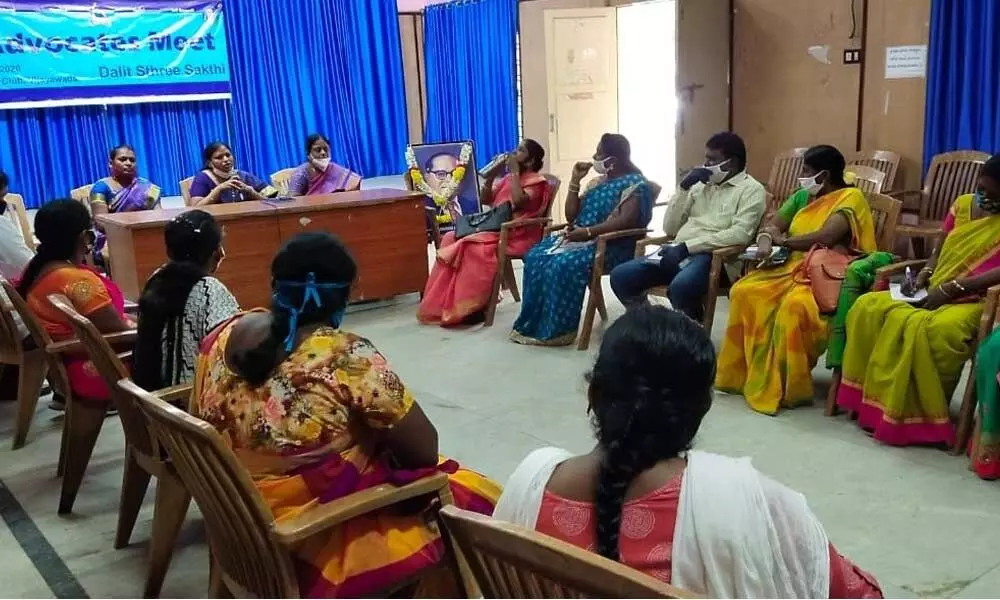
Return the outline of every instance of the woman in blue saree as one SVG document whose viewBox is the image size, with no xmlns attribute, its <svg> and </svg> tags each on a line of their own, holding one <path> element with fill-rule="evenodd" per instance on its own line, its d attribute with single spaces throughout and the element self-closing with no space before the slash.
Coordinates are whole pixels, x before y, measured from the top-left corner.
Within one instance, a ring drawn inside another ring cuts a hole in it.
<svg viewBox="0 0 1000 600">
<path fill-rule="evenodd" d="M 160 188 L 144 178 L 138 176 L 136 154 L 133 148 L 125 143 L 110 150 L 108 164 L 110 175 L 94 183 L 89 194 L 89 199 L 92 215 L 138 211 L 155 208 L 160 200 Z M 94 256 L 98 264 L 103 264 L 106 257 L 105 238 L 100 226 L 95 223 L 97 236 L 94 249 Z"/>
<path fill-rule="evenodd" d="M 517 343 L 552 346 L 570 345 L 575 340 L 586 288 L 591 276 L 597 237 L 603 234 L 646 226 L 652 217 L 652 199 L 646 179 L 630 159 L 630 146 L 626 137 L 616 134 L 605 134 L 601 139 L 591 162 L 580 162 L 574 167 L 566 201 L 567 228 L 544 239 L 524 257 L 523 304 L 510 338 Z M 605 269 L 609 270 L 633 257 L 635 240 L 625 239 L 608 243 Z M 580 182 L 592 168 L 599 176 L 581 193 Z"/>
<path fill-rule="evenodd" d="M 203 151 L 204 169 L 194 177 L 190 190 L 191 206 L 202 206 L 210 204 L 249 201 L 259 201 L 278 196 L 278 190 L 259 177 L 246 171 L 235 169 L 235 160 L 230 149 L 225 143 L 217 141 L 209 144 Z"/>
</svg>

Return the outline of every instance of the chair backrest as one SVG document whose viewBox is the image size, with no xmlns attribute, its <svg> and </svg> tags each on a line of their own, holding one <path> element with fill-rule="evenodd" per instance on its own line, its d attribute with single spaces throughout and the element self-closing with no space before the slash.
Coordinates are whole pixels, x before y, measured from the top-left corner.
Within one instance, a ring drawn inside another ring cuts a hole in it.
<svg viewBox="0 0 1000 600">
<path fill-rule="evenodd" d="M 191 206 L 191 195 L 190 191 L 193 183 L 194 177 L 190 177 L 180 181 L 179 184 L 182 196 L 184 201 L 185 206 Z"/>
<path fill-rule="evenodd" d="M 65 296 L 54 294 L 47 297 L 54 307 L 67 317 L 69 323 L 76 336 L 84 346 L 90 359 L 101 377 L 106 383 L 117 406 L 127 441 L 143 454 L 159 458 L 158 447 L 152 443 L 144 418 L 135 404 L 117 388 L 117 382 L 129 376 L 129 372 L 116 353 L 89 319 L 80 314 Z"/>
<path fill-rule="evenodd" d="M 34 236 L 29 221 L 22 196 L 18 194 L 7 194 L 4 198 L 8 206 L 14 208 L 15 214 L 25 242 L 28 248 L 34 251 L 36 247 Z"/>
<path fill-rule="evenodd" d="M 551 190 L 550 196 L 550 200 L 545 212 L 545 217 L 550 217 L 553 207 L 556 203 L 556 199 L 561 188 L 561 179 L 553 174 L 545 174 L 544 176 Z"/>
<path fill-rule="evenodd" d="M 281 196 L 287 196 L 289 192 L 289 185 L 291 178 L 297 167 L 293 167 L 289 168 L 283 169 L 271 174 L 270 177 L 272 185 L 276 188 Z"/>
<path fill-rule="evenodd" d="M 894 189 L 901 160 L 901 156 L 895 152 L 884 150 L 876 150 L 872 151 L 865 151 L 855 154 L 849 161 L 849 165 L 861 165 L 873 168 L 884 173 L 885 177 L 881 189 L 876 191 L 881 192 L 890 191 Z"/>
<path fill-rule="evenodd" d="M 768 191 L 774 195 L 780 204 L 799 188 L 798 180 L 803 164 L 803 157 L 808 148 L 800 147 L 781 153 L 775 156 L 766 187 Z"/>
<path fill-rule="evenodd" d="M 89 211 L 91 210 L 90 203 L 90 193 L 93 186 L 92 184 L 90 185 L 85 185 L 74 189 L 70 191 L 71 198 L 84 205 Z"/>
<path fill-rule="evenodd" d="M 298 585 L 291 559 L 286 550 L 271 539 L 269 532 L 274 519 L 246 471 L 218 433 L 210 424 L 168 404 L 126 379 L 116 385 L 140 408 L 154 437 L 164 446 L 179 477 L 195 499 L 202 513 L 216 560 L 225 576 L 253 596 L 260 598 L 290 598 L 299 596 Z"/>
<path fill-rule="evenodd" d="M 23 353 L 23 347 L 13 315 L 16 314 L 16 309 L 5 293 L 0 293 L 0 361 L 9 364 L 13 364 Z"/>
<path fill-rule="evenodd" d="M 978 176 L 984 164 L 991 157 L 987 153 L 975 151 L 957 151 L 934 155 L 924 183 L 924 200 L 920 208 L 920 218 L 942 221 L 956 197 L 973 192 L 976 188 Z"/>
<path fill-rule="evenodd" d="M 852 164 L 847 167 L 847 171 L 854 174 L 855 178 L 854 185 L 860 189 L 865 194 L 872 194 L 881 193 L 884 188 L 884 182 L 886 177 L 885 173 L 872 167 L 864 165 Z"/>
<path fill-rule="evenodd" d="M 469 564 L 485 598 L 686 598 L 692 596 L 643 573 L 551 537 L 510 524 L 450 506 L 441 509 L 440 515 L 459 552 Z"/>
<path fill-rule="evenodd" d="M 896 229 L 902 209 L 902 201 L 880 193 L 865 193 L 875 224 L 875 231 L 878 250 L 893 252 L 895 241 Z"/>
<path fill-rule="evenodd" d="M 37 348 L 46 348 L 54 342 L 48 333 L 28 307 L 24 299 L 10 281 L 0 275 L 0 286 L 20 317 Z M 49 379 L 56 391 L 69 400 L 71 390 L 66 370 L 62 360 L 59 356 L 47 354 L 47 361 L 49 365 Z"/>
</svg>

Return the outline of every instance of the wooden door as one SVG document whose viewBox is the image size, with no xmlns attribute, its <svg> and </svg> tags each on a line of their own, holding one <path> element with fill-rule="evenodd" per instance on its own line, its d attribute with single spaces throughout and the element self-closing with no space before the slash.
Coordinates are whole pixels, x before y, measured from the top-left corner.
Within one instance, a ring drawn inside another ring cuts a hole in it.
<svg viewBox="0 0 1000 600">
<path fill-rule="evenodd" d="M 591 159 L 601 134 L 618 130 L 617 34 L 616 8 L 586 8 L 586 9 L 545 10 L 549 121 L 549 170 L 564 181 L 568 181 L 574 164 L 578 161 Z M 557 222 L 564 222 L 564 200 L 565 185 L 552 211 Z"/>
</svg>

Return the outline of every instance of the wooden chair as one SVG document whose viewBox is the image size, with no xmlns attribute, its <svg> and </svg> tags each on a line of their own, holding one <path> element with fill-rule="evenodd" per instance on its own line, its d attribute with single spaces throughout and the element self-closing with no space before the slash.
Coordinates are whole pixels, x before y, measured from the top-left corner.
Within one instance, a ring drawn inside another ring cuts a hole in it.
<svg viewBox="0 0 1000 600">
<path fill-rule="evenodd" d="M 596 241 L 597 245 L 593 263 L 591 277 L 588 287 L 588 298 L 581 325 L 577 338 L 577 350 L 582 351 L 588 350 L 596 314 L 599 313 L 603 321 L 609 320 L 603 291 L 602 280 L 605 275 L 610 274 L 605 272 L 605 261 L 608 242 L 633 239 L 637 243 L 648 234 L 649 230 L 642 228 L 636 228 L 609 233 L 598 236 Z M 662 187 L 651 180 L 648 184 L 654 207 L 662 191 Z M 552 231 L 564 229 L 567 225 L 562 225 L 549 229 Z"/>
<path fill-rule="evenodd" d="M 972 342 L 971 375 L 968 379 L 959 413 L 955 445 L 951 448 L 951 453 L 956 455 L 966 451 L 974 423 L 976 406 L 975 383 L 975 353 L 979 343 L 989 336 L 996 323 L 998 306 L 1000 308 L 1000 285 L 989 288 L 986 295 L 984 309 L 977 335 Z M 928 260 L 911 260 L 897 263 L 878 270 L 874 289 L 886 289 L 891 278 L 902 276 L 907 267 L 916 272 L 926 264 Z M 837 414 L 836 393 L 840 383 L 841 374 L 837 372 L 827 398 L 826 415 L 833 416 Z"/>
<path fill-rule="evenodd" d="M 126 439 L 125 462 L 116 537 L 113 547 L 120 550 L 128 545 L 151 478 L 156 477 L 157 481 L 150 550 L 150 558 L 143 597 L 158 597 L 171 559 L 176 540 L 189 506 L 191 497 L 177 476 L 169 459 L 150 435 L 144 416 L 131 397 L 118 388 L 117 382 L 129 376 L 128 370 L 122 362 L 123 355 L 117 354 L 88 318 L 81 316 L 65 297 L 52 295 L 50 300 L 67 318 L 77 337 L 82 343 L 98 372 L 107 384 L 119 413 Z M 155 392 L 159 398 L 169 401 L 187 401 L 191 390 L 191 385 L 182 385 Z"/>
<path fill-rule="evenodd" d="M 500 238 L 497 254 L 497 269 L 494 279 L 493 286 L 486 312 L 484 326 L 489 327 L 494 324 L 496 309 L 503 289 L 509 290 L 515 302 L 520 302 L 520 294 L 514 271 L 513 260 L 523 260 L 523 255 L 516 255 L 508 253 L 508 243 L 510 232 L 519 229 L 527 227 L 537 227 L 543 230 L 552 224 L 551 212 L 561 185 L 560 179 L 552 174 L 545 177 L 551 189 L 550 200 L 544 212 L 547 216 L 529 219 L 523 219 L 506 223 L 501 227 Z"/>
<path fill-rule="evenodd" d="M 33 251 L 37 250 L 35 240 L 27 214 L 22 196 L 18 194 L 7 194 L 4 198 L 9 208 L 12 207 L 26 245 Z"/>
<path fill-rule="evenodd" d="M 22 339 L 15 320 L 16 309 L 6 293 L 0 293 L 0 368 L 4 365 L 17 366 L 18 370 L 17 404 L 18 408 L 12 449 L 17 450 L 24 445 L 48 369 L 48 360 L 44 348 L 38 347 L 33 343 L 27 344 Z"/>
<path fill-rule="evenodd" d="M 976 188 L 978 176 L 983 165 L 991 156 L 987 153 L 975 151 L 955 151 L 936 155 L 932 161 L 921 190 L 905 190 L 891 195 L 902 200 L 904 213 L 912 212 L 916 209 L 917 214 L 905 220 L 897 229 L 898 235 L 909 238 L 914 238 L 915 249 L 922 258 L 925 241 L 936 239 L 940 235 L 943 221 L 951 205 L 957 196 L 973 192 Z M 909 200 L 916 200 L 916 206 Z"/>
<path fill-rule="evenodd" d="M 108 403 L 91 399 L 74 397 L 62 357 L 69 355 L 78 355 L 85 350 L 81 342 L 75 339 L 54 342 L 34 315 L 16 289 L 8 280 L 0 277 L 0 285 L 27 328 L 36 347 L 44 349 L 48 360 L 48 378 L 53 390 L 65 400 L 66 407 L 57 473 L 63 478 L 58 514 L 66 514 L 71 512 L 85 472 L 108 407 Z M 18 421 L 26 435 L 37 404 L 37 395 L 26 399 L 18 408 Z M 135 330 L 103 335 L 108 344 L 119 345 L 134 343 Z"/>
<path fill-rule="evenodd" d="M 901 161 L 900 155 L 895 152 L 884 150 L 873 150 L 875 151 L 859 152 L 850 158 L 848 162 L 849 167 L 853 165 L 861 165 L 873 168 L 884 173 L 885 177 L 882 188 L 875 191 L 886 192 L 893 190 L 896 183 L 896 179 Z"/>
<path fill-rule="evenodd" d="M 270 175 L 271 183 L 278 191 L 280 196 L 289 196 L 289 184 L 292 176 L 298 167 L 293 167 L 280 170 Z"/>
<path fill-rule="evenodd" d="M 194 177 L 190 177 L 180 181 L 179 183 L 181 194 L 183 198 L 185 206 L 192 206 L 191 198 L 191 194 L 190 190 L 193 183 Z"/>
<path fill-rule="evenodd" d="M 779 154 L 775 157 L 766 187 L 768 192 L 771 193 L 778 206 L 794 192 L 799 188 L 798 180 L 800 176 L 803 163 L 803 157 L 808 148 L 800 147 Z"/>
<path fill-rule="evenodd" d="M 694 596 L 619 563 L 543 534 L 451 506 L 441 509 L 441 518 L 456 550 L 467 562 L 474 576 L 477 589 L 466 589 L 466 597 L 505 598 L 690 598 Z"/>
<path fill-rule="evenodd" d="M 884 186 L 884 182 L 886 177 L 885 173 L 874 168 L 863 165 L 849 165 L 846 170 L 854 174 L 855 178 L 854 185 L 866 195 L 881 193 Z"/>
<path fill-rule="evenodd" d="M 253 483 L 247 470 L 238 460 L 217 431 L 209 424 L 167 403 L 125 378 L 117 385 L 143 413 L 153 437 L 163 445 L 181 479 L 199 506 L 209 535 L 212 560 L 210 598 L 232 593 L 233 597 L 286 598 L 301 597 L 290 552 L 308 538 L 325 532 L 357 516 L 379 510 L 418 497 L 434 498 L 444 506 L 452 504 L 453 500 L 446 475 L 442 473 L 399 487 L 388 484 L 379 485 L 325 504 L 318 504 L 294 517 L 277 522 Z"/>
<path fill-rule="evenodd" d="M 93 186 L 92 184 L 90 185 L 85 185 L 74 189 L 69 192 L 72 199 L 83 204 L 90 212 L 90 193 Z"/>
</svg>

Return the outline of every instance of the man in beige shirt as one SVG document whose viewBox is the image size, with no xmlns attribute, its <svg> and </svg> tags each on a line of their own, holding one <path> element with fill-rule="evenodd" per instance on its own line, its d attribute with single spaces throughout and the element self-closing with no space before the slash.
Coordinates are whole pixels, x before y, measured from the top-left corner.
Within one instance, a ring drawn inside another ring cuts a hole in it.
<svg viewBox="0 0 1000 600">
<path fill-rule="evenodd" d="M 704 296 L 707 291 L 713 250 L 728 246 L 750 244 L 766 208 L 766 193 L 763 185 L 746 173 L 746 151 L 744 141 L 735 133 L 723 132 L 710 137 L 706 145 L 706 161 L 704 166 L 693 169 L 682 180 L 667 209 L 663 226 L 666 235 L 674 236 L 674 241 L 652 256 L 633 260 L 616 267 L 611 274 L 611 285 L 615 294 L 627 307 L 643 303 L 650 288 L 669 285 L 668 297 L 674 308 L 697 320 L 702 318 Z"/>
</svg>

